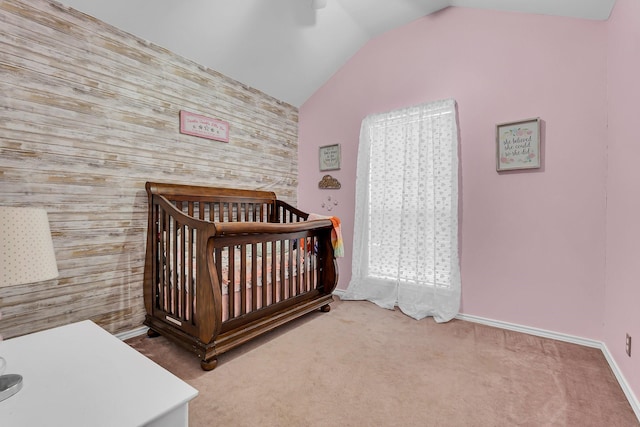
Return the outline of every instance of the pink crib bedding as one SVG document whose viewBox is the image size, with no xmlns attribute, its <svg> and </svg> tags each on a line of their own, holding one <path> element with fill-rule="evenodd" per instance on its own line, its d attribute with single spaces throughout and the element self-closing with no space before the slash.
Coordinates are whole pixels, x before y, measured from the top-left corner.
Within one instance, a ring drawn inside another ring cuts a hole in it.
<svg viewBox="0 0 640 427">
<path fill-rule="evenodd" d="M 231 317 L 242 315 L 245 307 L 251 307 L 255 310 L 308 291 L 312 289 L 317 279 L 315 271 L 316 256 L 314 248 L 303 239 L 295 242 L 285 240 L 243 246 L 224 247 L 218 251 L 218 257 L 214 256 L 214 261 L 219 273 L 219 280 L 222 296 L 222 321 L 229 319 L 230 305 L 233 304 L 233 312 Z M 184 261 L 179 263 L 175 276 L 171 271 L 168 277 L 175 278 L 176 288 L 172 289 L 174 280 L 165 280 L 165 304 L 173 293 L 179 294 L 183 283 L 191 283 L 187 280 L 180 280 L 179 277 L 192 278 L 191 287 L 187 286 L 186 293 L 194 293 L 194 307 L 184 306 L 177 300 L 179 315 L 183 313 L 187 319 L 192 317 L 195 306 L 195 275 L 198 259 L 194 252 L 190 264 L 181 247 L 176 247 L 175 255 Z M 172 250 L 168 255 L 169 265 L 174 265 Z M 229 297 L 229 291 L 233 282 L 233 295 Z M 183 271 L 179 271 L 181 266 L 185 266 Z"/>
</svg>

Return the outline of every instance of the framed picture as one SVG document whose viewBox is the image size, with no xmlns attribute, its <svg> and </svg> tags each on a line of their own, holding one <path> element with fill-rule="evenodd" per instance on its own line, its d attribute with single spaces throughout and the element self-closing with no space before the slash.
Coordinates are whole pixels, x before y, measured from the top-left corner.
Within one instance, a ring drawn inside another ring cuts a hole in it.
<svg viewBox="0 0 640 427">
<path fill-rule="evenodd" d="M 498 172 L 512 170 L 541 168 L 540 139 L 540 118 L 534 118 L 520 121 L 503 123 L 496 126 L 496 156 L 497 163 L 496 168 Z"/>
<path fill-rule="evenodd" d="M 341 156 L 340 155 L 340 146 L 338 143 L 333 145 L 321 146 L 319 149 L 319 165 L 320 171 L 336 170 L 340 169 Z"/>
<path fill-rule="evenodd" d="M 180 133 L 229 143 L 229 123 L 224 121 L 181 110 L 179 114 L 180 120 Z"/>
</svg>

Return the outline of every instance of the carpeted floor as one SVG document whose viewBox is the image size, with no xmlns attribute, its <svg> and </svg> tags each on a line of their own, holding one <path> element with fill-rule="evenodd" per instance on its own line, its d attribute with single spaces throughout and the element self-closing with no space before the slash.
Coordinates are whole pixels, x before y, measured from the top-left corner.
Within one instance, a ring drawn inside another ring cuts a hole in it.
<svg viewBox="0 0 640 427">
<path fill-rule="evenodd" d="M 209 372 L 201 371 L 197 357 L 162 338 L 135 337 L 126 342 L 199 390 L 199 396 L 189 404 L 190 426 L 457 426 L 588 426 L 627 427 L 640 425 L 600 350 L 457 320 L 438 325 L 431 318 L 416 321 L 399 312 L 382 309 L 369 302 L 335 301 L 329 313 L 313 313 L 219 357 L 218 368 Z"/>
</svg>

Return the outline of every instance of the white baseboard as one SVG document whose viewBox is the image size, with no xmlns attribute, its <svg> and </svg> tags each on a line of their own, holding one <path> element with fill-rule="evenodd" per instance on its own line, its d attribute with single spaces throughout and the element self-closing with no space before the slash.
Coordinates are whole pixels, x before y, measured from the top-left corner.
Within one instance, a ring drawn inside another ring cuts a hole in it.
<svg viewBox="0 0 640 427">
<path fill-rule="evenodd" d="M 624 376 L 617 365 L 617 364 L 609 351 L 606 344 L 602 343 L 601 349 L 612 370 L 631 406 L 639 421 L 640 421 L 640 403 L 630 387 Z"/>
<path fill-rule="evenodd" d="M 456 318 L 462 320 L 478 323 L 504 329 L 557 340 L 600 349 L 608 363 L 633 410 L 640 422 L 640 403 L 633 392 L 608 349 L 605 343 L 598 341 L 574 336 L 551 331 L 535 328 L 469 315 L 459 314 Z"/>
<path fill-rule="evenodd" d="M 504 329 L 528 334 L 545 338 L 548 338 L 594 348 L 602 348 L 602 343 L 598 341 L 574 336 L 546 330 L 496 320 L 484 318 L 476 316 L 463 314 L 459 314 L 455 317 L 458 319 Z"/>
<path fill-rule="evenodd" d="M 124 341 L 131 338 L 145 334 L 147 333 L 148 327 L 144 326 L 139 327 L 133 330 L 127 331 L 121 333 L 115 334 L 115 338 L 116 337 L 121 340 Z"/>
</svg>

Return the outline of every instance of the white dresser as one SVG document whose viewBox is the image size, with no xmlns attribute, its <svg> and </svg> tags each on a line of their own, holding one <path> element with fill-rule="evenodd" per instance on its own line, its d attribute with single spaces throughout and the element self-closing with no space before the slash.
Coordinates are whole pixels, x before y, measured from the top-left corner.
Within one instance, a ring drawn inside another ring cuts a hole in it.
<svg viewBox="0 0 640 427">
<path fill-rule="evenodd" d="M 0 403 L 0 426 L 5 427 L 31 427 L 35 426 L 70 427 L 184 426 L 188 426 L 188 402 L 198 395 L 197 390 L 133 349 L 91 321 L 85 321 L 11 339 L 0 342 L 0 355 L 7 360 L 6 374 L 20 374 L 24 377 L 22 390 Z"/>
</svg>

